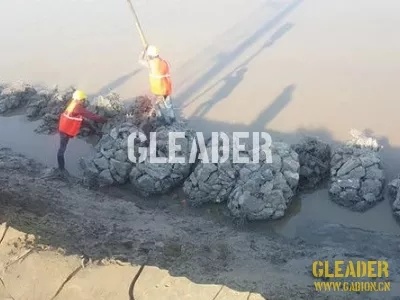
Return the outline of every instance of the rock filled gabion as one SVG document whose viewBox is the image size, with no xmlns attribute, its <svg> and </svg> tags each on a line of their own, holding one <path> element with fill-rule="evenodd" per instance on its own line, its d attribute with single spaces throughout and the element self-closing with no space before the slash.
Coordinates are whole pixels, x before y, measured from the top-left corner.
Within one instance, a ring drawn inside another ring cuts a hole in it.
<svg viewBox="0 0 400 300">
<path fill-rule="evenodd" d="M 239 172 L 239 176 L 233 189 L 228 198 L 228 207 L 231 213 L 235 217 L 250 220 L 267 220 L 278 219 L 283 217 L 295 194 L 298 186 L 300 166 L 298 155 L 290 146 L 284 143 L 273 143 L 271 147 L 272 153 L 272 163 L 262 162 L 256 164 L 252 163 L 243 165 Z"/>
<path fill-rule="evenodd" d="M 129 180 L 129 174 L 134 164 L 129 160 L 128 151 L 128 136 L 132 133 L 139 132 L 143 133 L 136 126 L 129 122 L 125 122 L 115 127 L 107 134 L 102 137 L 95 147 L 96 154 L 87 158 L 82 158 L 80 161 L 80 165 L 84 172 L 83 180 L 86 186 L 93 188 L 107 186 L 115 184 L 126 184 Z M 135 143 L 137 147 L 146 146 L 138 141 Z"/>
<path fill-rule="evenodd" d="M 0 114 L 3 114 L 24 107 L 29 101 L 37 92 L 31 85 L 26 84 L 17 82 L 9 85 L 1 85 L 0 90 Z"/>
<path fill-rule="evenodd" d="M 385 178 L 381 163 L 379 152 L 380 148 L 376 141 L 370 138 L 364 138 L 360 135 L 353 135 L 354 138 L 344 146 L 339 146 L 332 151 L 331 166 L 331 184 L 329 192 L 333 201 L 343 206 L 355 211 L 365 211 L 383 199 L 383 191 Z"/>
<path fill-rule="evenodd" d="M 239 171 L 243 164 L 234 164 L 231 157 L 225 161 L 220 161 L 212 164 L 212 150 L 213 142 L 211 139 L 206 146 L 207 160 L 201 161 L 197 164 L 193 172 L 184 182 L 183 190 L 187 198 L 188 203 L 193 206 L 199 206 L 206 203 L 221 203 L 226 201 L 229 195 L 234 188 L 239 175 Z M 218 154 L 220 158 L 223 156 L 222 150 L 222 146 L 218 140 L 219 148 Z M 232 150 L 232 146 L 229 146 L 230 150 Z"/>
<path fill-rule="evenodd" d="M 389 198 L 391 202 L 393 213 L 393 214 L 396 218 L 396 219 L 400 221 L 400 192 L 399 194 L 400 188 L 400 176 L 398 176 L 398 178 L 390 182 L 388 186 L 388 192 Z"/>
<path fill-rule="evenodd" d="M 141 194 L 145 196 L 161 194 L 169 192 L 174 188 L 180 186 L 191 173 L 193 164 L 191 159 L 191 155 L 193 147 L 196 143 L 196 136 L 194 131 L 188 129 L 183 122 L 177 122 L 170 125 L 157 127 L 155 131 L 157 148 L 156 153 L 157 157 L 169 158 L 169 133 L 176 132 L 184 132 L 184 139 L 177 139 L 176 144 L 180 146 L 180 151 L 177 151 L 175 155 L 177 157 L 184 158 L 184 162 L 156 163 L 152 162 L 150 155 L 150 151 L 148 151 L 145 160 L 134 165 L 129 176 L 131 185 Z"/>
<path fill-rule="evenodd" d="M 329 178 L 330 174 L 330 168 L 331 152 L 330 145 L 319 140 L 319 139 L 312 137 L 307 137 L 300 143 L 292 146 L 293 150 L 297 152 L 299 156 L 300 169 L 299 190 L 309 190 L 314 188 Z"/>
</svg>

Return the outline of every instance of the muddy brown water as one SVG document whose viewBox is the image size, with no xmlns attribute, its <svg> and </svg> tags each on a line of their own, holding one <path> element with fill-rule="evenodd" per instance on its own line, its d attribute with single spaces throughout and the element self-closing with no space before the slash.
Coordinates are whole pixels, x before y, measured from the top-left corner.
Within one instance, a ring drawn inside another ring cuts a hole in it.
<svg viewBox="0 0 400 300">
<path fill-rule="evenodd" d="M 313 192 L 303 193 L 295 198 L 286 216 L 282 220 L 266 222 L 257 222 L 246 224 L 246 230 L 262 231 L 269 232 L 273 231 L 288 237 L 298 237 L 297 228 L 301 225 L 316 221 L 322 223 L 336 223 L 351 227 L 361 228 L 369 230 L 396 234 L 400 234 L 400 227 L 392 216 L 390 205 L 387 198 L 376 206 L 365 213 L 352 212 L 337 205 L 329 199 L 328 190 L 325 186 Z M 33 132 L 41 122 L 29 122 L 23 115 L 0 117 L 0 146 L 9 147 L 15 151 L 21 153 L 50 167 L 56 166 L 56 154 L 58 147 L 59 139 L 58 135 L 44 135 Z M 132 197 L 132 191 L 125 187 L 109 189 L 108 192 L 116 196 L 123 197 L 130 201 L 135 201 L 138 205 L 172 209 L 180 213 L 197 214 L 204 214 L 219 222 L 229 223 L 230 219 L 227 210 L 224 205 L 209 205 L 198 209 L 190 208 L 184 205 L 184 195 L 179 191 L 166 196 L 154 198 L 150 202 L 139 197 Z M 79 177 L 82 173 L 78 164 L 79 158 L 91 154 L 94 150 L 92 145 L 80 139 L 73 139 L 68 146 L 66 154 L 66 166 L 71 174 Z M 187 207 L 182 210 L 182 206 Z"/>
</svg>

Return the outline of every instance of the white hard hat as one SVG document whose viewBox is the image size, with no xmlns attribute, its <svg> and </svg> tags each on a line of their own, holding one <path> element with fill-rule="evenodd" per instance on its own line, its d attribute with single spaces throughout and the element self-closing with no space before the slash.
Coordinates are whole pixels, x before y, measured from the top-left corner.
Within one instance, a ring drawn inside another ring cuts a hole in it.
<svg viewBox="0 0 400 300">
<path fill-rule="evenodd" d="M 159 51 L 158 50 L 155 46 L 151 45 L 149 45 L 147 49 L 147 53 L 146 51 L 147 56 L 154 57 L 155 57 L 159 55 Z"/>
</svg>

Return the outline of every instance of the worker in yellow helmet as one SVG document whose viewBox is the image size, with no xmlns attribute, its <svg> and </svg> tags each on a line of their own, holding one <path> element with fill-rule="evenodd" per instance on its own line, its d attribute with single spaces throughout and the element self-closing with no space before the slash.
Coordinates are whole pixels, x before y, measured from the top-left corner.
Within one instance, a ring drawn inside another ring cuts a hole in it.
<svg viewBox="0 0 400 300">
<path fill-rule="evenodd" d="M 104 123 L 108 120 L 106 118 L 99 116 L 89 111 L 84 107 L 84 103 L 87 98 L 86 94 L 82 90 L 77 90 L 73 93 L 72 100 L 69 104 L 66 109 L 61 115 L 59 120 L 59 124 L 60 144 L 57 155 L 58 167 L 60 171 L 65 171 L 65 165 L 64 154 L 66 150 L 67 145 L 70 139 L 75 137 L 79 134 L 82 123 L 84 118 L 88 119 L 102 123 Z"/>
</svg>

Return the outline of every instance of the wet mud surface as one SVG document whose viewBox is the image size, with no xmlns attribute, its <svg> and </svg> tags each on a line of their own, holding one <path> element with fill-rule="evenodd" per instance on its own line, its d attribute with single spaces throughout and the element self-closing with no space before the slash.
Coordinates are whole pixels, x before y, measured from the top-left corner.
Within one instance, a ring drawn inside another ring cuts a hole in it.
<svg viewBox="0 0 400 300">
<path fill-rule="evenodd" d="M 165 269 L 173 276 L 183 276 L 197 283 L 222 284 L 239 291 L 252 290 L 272 299 L 290 299 L 295 296 L 304 299 L 326 299 L 324 295 L 315 293 L 310 269 L 313 260 L 356 259 L 387 259 L 391 264 L 391 279 L 393 285 L 400 280 L 398 254 L 400 239 L 397 235 L 380 233 L 316 221 L 297 226 L 297 238 L 288 238 L 271 231 L 253 230 L 246 224 L 228 224 L 215 219 L 215 212 L 206 213 L 188 208 L 178 195 L 171 195 L 168 201 L 141 200 L 133 196 L 129 199 L 126 192 L 119 190 L 97 191 L 87 190 L 72 178 L 69 182 L 54 180 L 42 179 L 44 166 L 32 160 L 17 155 L 10 150 L 2 149 L 0 153 L 0 222 L 5 222 L 16 229 L 38 236 L 37 243 L 65 249 L 66 253 L 84 255 L 94 260 L 114 259 L 140 265 L 145 263 Z M 364 295 L 362 299 L 382 299 L 377 295 Z"/>
</svg>

